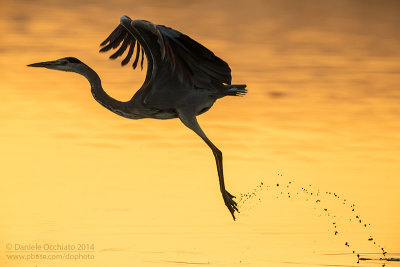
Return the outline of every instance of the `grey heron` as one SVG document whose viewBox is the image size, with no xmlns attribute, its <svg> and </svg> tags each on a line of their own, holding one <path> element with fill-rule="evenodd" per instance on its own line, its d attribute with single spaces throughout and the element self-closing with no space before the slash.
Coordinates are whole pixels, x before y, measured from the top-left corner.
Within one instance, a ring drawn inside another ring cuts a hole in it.
<svg viewBox="0 0 400 267">
<path fill-rule="evenodd" d="M 29 67 L 37 67 L 78 73 L 87 78 L 91 86 L 91 92 L 96 101 L 109 110 L 123 117 L 131 119 L 140 119 L 144 118 L 165 119 L 179 118 L 183 124 L 199 135 L 211 149 L 215 158 L 219 180 L 220 190 L 225 204 L 235 221 L 235 211 L 239 212 L 233 195 L 228 192 L 225 188 L 223 169 L 222 153 L 210 140 L 205 134 L 198 123 L 196 117 L 210 109 L 216 100 L 225 96 L 239 96 L 247 93 L 245 84 L 231 85 L 231 70 L 228 64 L 202 45 L 178 31 L 168 27 L 154 24 L 144 20 L 132 20 L 126 16 L 122 16 L 119 24 L 115 29 L 101 45 L 100 53 L 119 48 L 110 58 L 115 59 L 121 56 L 128 49 L 127 55 L 120 65 L 125 65 L 131 60 L 136 45 L 136 56 L 132 66 L 136 69 L 141 54 L 141 65 L 143 69 L 144 53 L 147 60 L 147 71 L 144 83 L 129 101 L 124 102 L 116 100 L 107 94 L 102 87 L 100 78 L 96 72 L 79 60 L 73 57 L 67 57 L 52 61 L 30 64 Z"/>
</svg>

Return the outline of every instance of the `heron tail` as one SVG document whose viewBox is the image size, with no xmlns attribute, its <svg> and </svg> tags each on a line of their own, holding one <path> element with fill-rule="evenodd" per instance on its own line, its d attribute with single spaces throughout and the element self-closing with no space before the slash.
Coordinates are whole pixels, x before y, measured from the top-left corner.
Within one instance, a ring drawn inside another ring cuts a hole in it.
<svg viewBox="0 0 400 267">
<path fill-rule="evenodd" d="M 225 85 L 226 91 L 226 95 L 233 96 L 242 96 L 246 94 L 247 92 L 246 85 L 244 84 L 240 84 L 242 85 Z"/>
</svg>

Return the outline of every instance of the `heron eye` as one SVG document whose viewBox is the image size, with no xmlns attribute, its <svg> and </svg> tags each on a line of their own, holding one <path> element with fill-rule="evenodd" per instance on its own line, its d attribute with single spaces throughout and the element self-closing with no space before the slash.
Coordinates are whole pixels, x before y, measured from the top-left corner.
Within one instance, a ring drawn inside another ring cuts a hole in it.
<svg viewBox="0 0 400 267">
<path fill-rule="evenodd" d="M 60 64 L 61 65 L 66 65 L 68 62 L 64 60 L 65 61 L 61 61 Z"/>
</svg>

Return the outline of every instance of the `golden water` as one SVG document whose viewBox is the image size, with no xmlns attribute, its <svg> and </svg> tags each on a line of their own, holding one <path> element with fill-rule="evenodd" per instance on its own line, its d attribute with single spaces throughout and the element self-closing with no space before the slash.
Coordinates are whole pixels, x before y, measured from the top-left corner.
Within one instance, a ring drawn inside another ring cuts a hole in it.
<svg viewBox="0 0 400 267">
<path fill-rule="evenodd" d="M 146 1 L 50 1 L 2 1 L 0 11 L 0 90 L 2 102 L 0 109 L 1 178 L 0 183 L 0 266 L 180 266 L 190 264 L 217 266 L 316 266 L 355 266 L 357 259 L 352 250 L 371 258 L 380 258 L 378 246 L 384 247 L 390 257 L 399 257 L 400 247 L 400 167 L 399 160 L 400 138 L 400 5 L 398 1 Z M 265 188 L 243 205 L 237 221 L 233 222 L 220 196 L 214 158 L 204 142 L 177 120 L 128 120 L 110 113 L 93 100 L 87 81 L 78 75 L 47 70 L 26 68 L 27 64 L 70 56 L 75 56 L 94 68 L 102 78 L 105 89 L 117 99 L 128 100 L 144 80 L 144 74 L 108 60 L 106 55 L 98 54 L 98 45 L 114 28 L 123 14 L 176 28 L 205 45 L 230 64 L 234 83 L 246 83 L 250 92 L 244 97 L 227 97 L 218 101 L 210 111 L 199 117 L 200 123 L 212 141 L 223 151 L 227 188 L 235 195 L 251 192 L 263 181 Z M 301 191 L 301 186 L 324 192 L 320 205 Z M 64 259 L 16 259 L 15 255 L 34 255 L 64 255 Z M 49 247 L 38 254 L 21 245 L 73 245 L 77 247 Z M 357 207 L 356 214 L 333 197 L 326 195 L 327 191 L 336 193 Z M 281 196 L 276 184 L 286 185 L 292 180 L 291 199 Z M 83 244 L 81 254 L 90 254 L 90 259 L 65 259 L 66 254 L 79 255 L 78 244 Z M 359 266 L 383 266 L 381 261 L 362 261 Z M 333 235 L 332 220 L 340 222 L 339 235 Z M 357 215 L 370 224 L 366 228 L 354 221 Z M 325 216 L 324 204 L 338 217 Z M 394 262 L 386 262 L 386 266 L 399 266 Z M 367 239 L 372 235 L 377 245 Z"/>
</svg>

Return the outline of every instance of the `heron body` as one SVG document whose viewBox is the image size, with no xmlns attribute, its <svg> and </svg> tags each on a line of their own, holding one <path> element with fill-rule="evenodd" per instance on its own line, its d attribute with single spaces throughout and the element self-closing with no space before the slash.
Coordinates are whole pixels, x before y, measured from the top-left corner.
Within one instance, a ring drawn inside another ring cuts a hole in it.
<svg viewBox="0 0 400 267">
<path fill-rule="evenodd" d="M 96 72 L 78 59 L 71 57 L 62 58 L 57 60 L 30 64 L 29 67 L 45 67 L 45 68 L 78 73 L 86 77 L 90 83 L 93 97 L 104 107 L 121 116 L 131 119 L 141 119 L 145 118 L 164 119 L 179 118 L 184 124 L 202 138 L 211 149 L 216 161 L 221 193 L 225 203 L 235 220 L 234 211 L 238 212 L 237 205 L 232 196 L 225 188 L 222 161 L 222 153 L 205 135 L 198 123 L 196 117 L 210 109 L 217 99 L 227 96 L 238 96 L 246 93 L 245 85 L 231 85 L 231 71 L 228 64 L 202 45 L 185 35 L 173 29 L 142 20 L 131 20 L 128 16 L 123 16 L 118 26 L 101 45 L 100 53 L 114 49 L 118 50 L 109 57 L 114 60 L 127 52 L 120 65 L 126 65 L 136 55 L 132 65 L 136 70 L 141 55 L 140 65 L 143 69 L 144 55 L 147 60 L 147 71 L 144 83 L 129 101 L 120 101 L 113 98 L 106 93 L 102 87 L 101 80 Z"/>
</svg>

